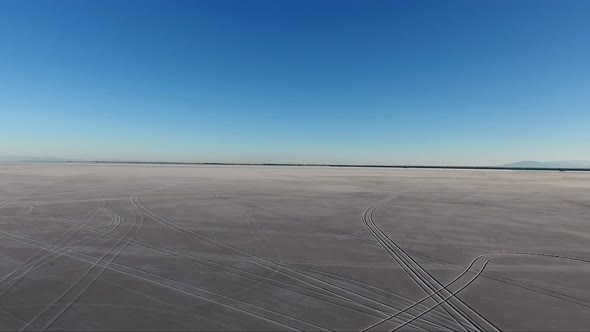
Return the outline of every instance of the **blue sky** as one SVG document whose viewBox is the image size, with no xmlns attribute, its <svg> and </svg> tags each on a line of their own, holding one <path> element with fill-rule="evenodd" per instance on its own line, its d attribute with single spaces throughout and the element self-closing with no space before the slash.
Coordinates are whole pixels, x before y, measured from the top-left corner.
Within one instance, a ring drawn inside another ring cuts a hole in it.
<svg viewBox="0 0 590 332">
<path fill-rule="evenodd" d="M 24 155 L 86 159 L 218 162 L 268 162 L 493 165 L 525 159 L 542 160 L 590 159 L 590 1 L 138 1 L 58 1 L 0 0 L 0 155 Z"/>
</svg>

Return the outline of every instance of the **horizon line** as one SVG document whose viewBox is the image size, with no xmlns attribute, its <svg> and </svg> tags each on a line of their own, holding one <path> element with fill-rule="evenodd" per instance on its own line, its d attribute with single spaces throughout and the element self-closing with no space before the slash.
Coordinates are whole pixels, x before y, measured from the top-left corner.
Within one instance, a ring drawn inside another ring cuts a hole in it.
<svg viewBox="0 0 590 332">
<path fill-rule="evenodd" d="M 452 169 L 459 170 L 463 169 L 468 170 L 530 170 L 553 171 L 590 171 L 590 167 L 522 167 L 500 166 L 481 166 L 459 165 L 431 165 L 395 164 L 391 165 L 375 164 L 341 164 L 319 163 L 256 163 L 234 162 L 192 162 L 158 161 L 124 161 L 92 160 L 87 161 L 77 160 L 48 160 L 44 161 L 24 160 L 19 161 L 0 161 L 0 163 L 25 164 L 70 164 L 74 163 L 87 164 L 149 164 L 172 165 L 192 165 L 247 166 L 266 166 L 305 167 L 333 167 L 370 168 L 392 168 L 415 169 Z"/>
</svg>

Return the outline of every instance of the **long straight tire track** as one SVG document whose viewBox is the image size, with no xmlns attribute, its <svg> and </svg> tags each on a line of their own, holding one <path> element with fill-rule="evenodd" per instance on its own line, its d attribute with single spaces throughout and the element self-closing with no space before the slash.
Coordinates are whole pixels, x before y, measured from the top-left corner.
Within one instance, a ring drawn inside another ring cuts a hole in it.
<svg viewBox="0 0 590 332">
<path fill-rule="evenodd" d="M 212 261 L 187 253 L 173 250 L 169 248 L 139 240 L 133 239 L 130 243 L 161 254 L 170 255 L 193 263 L 197 263 L 242 277 L 249 278 L 256 278 L 256 280 L 265 280 L 270 283 L 285 288 L 310 296 L 309 292 L 314 293 L 321 297 L 311 296 L 321 300 L 372 316 L 379 318 L 385 318 L 391 310 L 396 311 L 400 309 L 390 306 L 388 310 L 368 308 L 369 312 L 352 307 L 345 303 L 355 304 L 356 302 L 347 299 L 344 303 L 339 303 L 342 299 L 331 294 L 327 294 L 319 290 L 304 288 L 278 280 L 270 279 L 266 276 L 245 271 Z M 428 319 L 422 319 L 423 323 L 427 325 L 432 329 L 440 330 L 446 328 Z M 68 219 L 43 210 L 39 210 L 40 212 L 69 223 L 76 223 Z M 100 230 L 94 226 L 85 225 L 84 228 L 92 231 L 99 232 Z M 108 238 L 118 239 L 121 237 L 116 234 L 105 234 Z M 72 250 L 70 248 L 66 253 Z"/>
<path fill-rule="evenodd" d="M 249 259 L 252 263 L 270 271 L 273 273 L 278 273 L 310 286 L 327 292 L 339 298 L 347 300 L 384 313 L 392 309 L 397 310 L 384 302 L 378 301 L 340 286 L 329 283 L 323 280 L 295 270 L 285 266 L 280 266 L 273 262 L 266 259 L 210 238 L 187 228 L 157 214 L 146 207 L 142 203 L 139 195 L 135 195 L 133 200 L 136 207 L 152 218 L 166 226 L 174 230 L 211 245 L 229 252 Z M 368 305 L 359 301 L 367 301 L 374 306 Z M 375 303 L 381 308 L 374 308 Z M 444 328 L 442 325 L 437 328 Z"/>
<path fill-rule="evenodd" d="M 265 281 L 271 284 L 291 290 L 305 295 L 314 297 L 310 292 L 319 296 L 315 298 L 359 312 L 376 317 L 387 317 L 379 315 L 385 311 L 378 311 L 370 312 L 333 301 L 342 301 L 341 299 L 317 290 L 305 288 L 278 280 L 271 279 L 267 276 L 245 271 L 197 256 L 188 253 L 176 251 L 168 248 L 149 243 L 139 240 L 132 240 L 131 243 L 164 255 L 170 255 L 191 263 L 195 263 L 238 276 L 238 277 L 245 278 L 257 281 Z M 109 234 L 108 237 L 115 238 L 119 238 L 119 235 Z M 98 229 L 88 226 L 86 228 L 96 231 Z M 57 218 L 57 215 L 51 215 Z M 343 303 L 351 303 L 347 301 Z M 67 220 L 63 221 L 72 222 Z"/>
<path fill-rule="evenodd" d="M 261 275 L 237 269 L 187 253 L 177 251 L 140 240 L 134 239 L 130 243 L 159 253 L 169 255 L 194 263 L 202 264 L 212 268 L 219 269 L 241 277 L 258 280 L 265 280 L 270 283 L 294 291 L 353 310 L 361 312 L 377 318 L 385 318 L 389 312 L 400 310 L 390 306 L 389 310 L 368 308 L 374 312 L 361 310 L 346 304 L 347 303 L 355 304 L 355 302 L 347 299 L 344 303 L 339 303 L 342 299 L 331 294 L 312 289 L 305 288 L 277 280 L 270 279 L 266 276 Z M 423 319 L 423 323 L 429 325 L 431 329 L 440 330 L 445 328 L 428 319 Z M 45 211 L 40 210 L 41 213 L 44 213 L 56 218 L 62 219 L 63 221 L 73 223 L 73 221 Z M 84 228 L 90 230 L 99 231 L 99 229 L 85 224 Z M 121 237 L 116 234 L 106 234 L 107 237 L 117 239 Z M 309 292 L 318 294 L 319 298 L 309 294 Z"/>
<path fill-rule="evenodd" d="M 164 288 L 193 297 L 200 300 L 238 311 L 251 316 L 294 330 L 327 330 L 326 328 L 292 317 L 277 312 L 235 299 L 191 285 L 152 273 L 124 265 L 113 262 L 105 267 L 112 271 Z M 0 235 L 9 239 L 20 242 L 51 252 L 57 250 L 58 248 L 45 243 L 34 240 L 6 231 L 0 230 Z M 85 254 L 75 252 L 71 252 L 66 255 L 76 260 L 92 264 L 96 261 L 96 258 Z M 305 326 L 305 328 L 296 328 L 281 321 L 280 318 L 288 320 L 301 326 Z M 221 298 L 232 304 L 225 303 L 212 298 Z M 104 262 L 97 265 L 105 266 Z"/>
<path fill-rule="evenodd" d="M 300 268 L 312 273 L 325 276 L 329 278 L 339 280 L 356 285 L 373 296 L 376 296 L 388 299 L 395 298 L 397 302 L 406 305 L 406 308 L 414 303 L 414 300 L 406 297 L 380 288 L 360 281 L 332 273 L 299 267 Z M 457 322 L 440 313 L 436 312 L 432 315 L 441 321 L 444 321 L 448 324 L 453 324 Z M 419 304 L 414 306 L 419 310 L 424 309 L 425 310 L 429 308 L 426 304 Z M 395 314 L 390 316 L 397 316 L 403 309 Z M 387 321 L 385 318 L 382 322 Z"/>
</svg>

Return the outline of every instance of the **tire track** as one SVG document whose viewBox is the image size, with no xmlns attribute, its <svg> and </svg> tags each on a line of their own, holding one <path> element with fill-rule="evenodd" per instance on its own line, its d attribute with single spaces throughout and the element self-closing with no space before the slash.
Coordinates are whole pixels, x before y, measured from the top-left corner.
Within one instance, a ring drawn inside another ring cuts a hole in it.
<svg viewBox="0 0 590 332">
<path fill-rule="evenodd" d="M 326 231 L 333 234 L 346 237 L 366 243 L 373 245 L 380 246 L 380 243 L 370 239 L 355 235 L 339 230 L 315 224 L 303 219 L 295 217 L 284 215 L 272 210 L 257 206 L 253 204 L 230 198 L 218 195 L 218 198 L 226 199 L 240 204 L 249 207 L 261 210 L 269 214 L 277 216 L 281 218 L 293 221 Z M 478 324 L 473 322 L 471 323 Z"/>
<path fill-rule="evenodd" d="M 131 305 L 119 304 L 107 303 L 103 304 L 99 303 L 78 303 L 77 305 L 82 307 L 97 308 L 110 308 L 133 309 L 137 309 L 157 314 L 161 314 L 174 315 L 188 317 L 192 318 L 196 318 L 195 314 L 191 312 L 185 313 L 180 313 L 180 312 L 168 309 L 161 309 L 147 306 L 143 305 Z M 17 308 L 15 309 L 29 308 L 32 306 L 30 305 L 10 305 L 5 308 Z M 126 290 L 131 290 L 120 285 L 109 281 L 108 283 Z M 198 318 L 201 322 L 201 320 L 207 320 L 203 317 L 199 316 Z"/>
<path fill-rule="evenodd" d="M 120 253 L 128 246 L 129 240 L 135 237 L 143 225 L 143 218 L 138 218 L 139 220 L 134 220 L 130 228 L 117 243 L 108 250 L 64 293 L 34 319 L 21 329 L 22 331 L 33 325 L 41 326 L 41 330 L 44 331 L 48 328 L 60 317 L 91 287 L 113 260 L 117 258 Z M 120 225 L 125 219 L 116 212 L 112 211 L 117 221 L 117 225 Z M 64 306 L 56 312 L 54 314 L 52 309 Z M 114 254 L 108 259 L 105 258 L 114 251 Z M 84 279 L 88 279 L 86 285 L 84 285 Z M 122 242 L 123 244 L 117 251 L 117 248 Z M 98 265 L 104 261 L 104 265 Z M 62 305 L 60 302 L 66 302 Z"/>
<path fill-rule="evenodd" d="M 257 282 L 265 282 L 274 286 L 285 289 L 326 302 L 375 317 L 383 319 L 386 315 L 360 310 L 346 304 L 350 302 L 339 303 L 340 299 L 332 297 L 328 295 L 295 285 L 272 279 L 269 276 L 261 275 L 245 271 L 204 259 L 200 257 L 181 252 L 176 251 L 163 247 L 161 247 L 140 241 L 130 241 L 134 244 L 161 254 L 173 256 L 187 262 L 197 264 L 242 278 L 248 279 Z M 118 238 L 118 236 L 111 235 L 110 238 Z"/>
<path fill-rule="evenodd" d="M 101 238 L 108 235 L 118 227 L 121 220 L 114 217 L 116 216 L 108 209 L 104 208 L 103 210 L 108 213 L 109 213 L 110 217 L 109 224 L 103 229 L 97 229 L 95 230 L 88 227 L 84 227 L 85 230 L 90 230 L 95 231 L 95 234 L 89 238 L 80 240 L 71 244 L 72 245 L 65 246 L 55 254 L 52 254 L 48 257 L 44 257 L 48 260 L 43 259 L 35 265 L 32 268 L 31 272 L 61 257 L 66 253 L 70 252 L 79 248 L 88 243 Z M 64 220 L 60 218 L 63 221 L 69 222 L 71 221 Z"/>
<path fill-rule="evenodd" d="M 293 330 L 323 330 L 330 331 L 325 328 L 299 319 L 264 308 L 200 288 L 135 268 L 112 262 L 106 268 L 124 275 L 183 294 L 193 297 L 197 299 L 231 309 Z M 0 230 L 0 236 L 1 236 L 52 252 L 58 249 L 57 247 L 24 237 L 20 235 L 5 231 Z M 75 252 L 71 252 L 66 255 L 74 259 L 91 264 L 95 262 L 97 258 L 84 254 Z M 224 302 L 212 299 L 212 297 L 218 298 L 219 296 L 223 297 Z M 289 321 L 288 324 L 281 321 L 280 319 Z M 287 324 L 297 325 L 302 327 L 296 327 Z M 97 265 L 103 266 L 104 262 Z"/>
<path fill-rule="evenodd" d="M 369 312 L 349 305 L 357 303 L 347 299 L 345 300 L 332 294 L 312 289 L 305 288 L 278 280 L 269 279 L 268 276 L 260 275 L 238 269 L 193 255 L 163 247 L 143 241 L 134 239 L 131 243 L 164 255 L 170 255 L 188 262 L 202 265 L 234 275 L 256 281 L 262 280 L 274 286 L 279 287 L 345 308 L 366 314 L 381 319 L 399 309 L 389 305 L 389 310 L 369 308 Z M 68 222 L 72 223 L 73 221 L 42 210 L 40 212 L 62 220 Z M 424 319 L 425 323 L 439 330 L 446 328 L 431 321 Z M 89 230 L 98 231 L 95 227 L 85 225 L 84 228 Z M 107 237 L 117 239 L 121 237 L 118 235 L 108 234 Z"/>
<path fill-rule="evenodd" d="M 20 195 L 9 199 L 4 201 L 5 202 L 0 203 L 0 209 L 1 209 L 10 204 L 23 198 L 29 198 L 45 196 L 52 196 L 52 194 L 46 195 L 33 195 L 35 192 L 41 190 L 39 189 L 50 187 L 57 184 L 66 182 L 76 178 L 76 176 L 71 176 L 64 179 L 60 179 L 54 182 L 46 184 L 41 185 L 35 189 L 25 194 Z M 88 190 L 86 191 L 82 191 L 80 192 L 101 191 L 99 190 Z M 83 176 L 88 174 L 86 173 L 84 174 L 78 175 L 78 177 Z"/>
<path fill-rule="evenodd" d="M 243 221 L 244 223 L 248 225 L 249 233 L 252 237 L 256 238 L 258 242 L 262 242 L 264 246 L 269 247 L 268 237 L 270 237 L 265 229 L 259 228 L 251 222 L 251 214 L 247 212 Z M 263 284 L 269 284 L 268 280 L 272 280 L 276 273 L 274 272 L 263 279 L 255 280 L 257 278 L 253 278 L 255 281 L 246 287 L 243 287 L 238 291 L 234 293 L 235 294 L 250 290 L 255 288 Z M 284 263 L 281 254 L 277 248 L 273 248 L 277 258 L 275 262 L 279 269 Z M 301 295 L 303 293 L 297 292 Z M 263 234 L 261 237 L 261 231 Z"/>
<path fill-rule="evenodd" d="M 12 217 L 20 217 L 28 214 L 32 212 L 35 208 L 33 204 L 27 204 L 25 210 L 22 212 Z"/>
<path fill-rule="evenodd" d="M 161 254 L 170 255 L 185 261 L 201 265 L 240 277 L 256 281 L 264 281 L 275 286 L 279 287 L 327 302 L 376 317 L 384 317 L 383 314 L 389 312 L 384 312 L 378 311 L 381 315 L 370 312 L 362 311 L 357 308 L 351 307 L 344 304 L 336 303 L 333 301 L 343 301 L 339 298 L 337 298 L 325 293 L 319 292 L 288 283 L 277 280 L 269 279 L 269 277 L 265 275 L 260 275 L 238 269 L 193 255 L 173 250 L 168 248 L 155 245 L 141 241 L 135 240 L 131 242 L 134 244 Z M 117 235 L 108 235 L 112 238 L 117 238 Z M 94 228 L 87 226 L 88 230 Z M 315 297 L 313 294 L 319 295 Z"/>
<path fill-rule="evenodd" d="M 276 263 L 229 245 L 210 238 L 203 235 L 178 224 L 153 212 L 142 204 L 137 194 L 133 200 L 138 209 L 142 210 L 145 214 L 164 225 L 178 232 L 234 254 L 240 256 L 247 258 L 252 263 L 270 271 L 272 273 L 277 273 L 298 281 L 312 287 L 322 290 L 342 299 L 347 300 L 362 306 L 376 310 L 382 313 L 387 313 L 390 309 L 397 310 L 384 302 L 376 300 L 334 284 L 329 283 L 323 280 L 292 269 L 286 266 L 279 269 Z M 372 306 L 362 302 L 361 301 L 370 302 Z"/>
<path fill-rule="evenodd" d="M 109 224 L 105 229 L 98 232 L 90 238 L 76 242 L 68 246 L 62 247 L 58 252 L 47 255 L 42 258 L 30 263 L 23 267 L 27 269 L 7 282 L 6 286 L 7 287 L 0 292 L 0 298 L 11 288 L 23 278 L 33 272 L 37 269 L 49 263 L 50 263 L 63 256 L 67 253 L 81 247 L 85 244 L 98 239 L 110 233 L 119 226 L 120 220 L 116 220 L 114 217 L 110 219 Z M 1 280 L 4 281 L 5 277 Z"/>
<path fill-rule="evenodd" d="M 188 262 L 202 265 L 234 275 L 243 278 L 251 279 L 256 281 L 263 280 L 269 284 L 279 287 L 326 302 L 342 307 L 378 318 L 385 318 L 393 310 L 397 312 L 398 308 L 390 306 L 391 310 L 378 310 L 370 308 L 369 312 L 348 305 L 357 303 L 348 300 L 344 301 L 339 297 L 312 289 L 305 288 L 295 285 L 277 280 L 270 279 L 266 276 L 244 271 L 193 255 L 173 250 L 168 248 L 155 245 L 139 240 L 133 240 L 132 243 L 161 254 L 170 255 Z M 426 319 L 425 323 L 439 330 L 446 328 Z M 41 211 L 41 212 L 62 220 L 66 222 L 73 222 L 67 219 L 47 212 Z M 91 226 L 85 226 L 85 228 L 96 231 L 99 230 Z M 120 236 L 113 234 L 107 234 L 111 238 L 117 238 Z"/>
<path fill-rule="evenodd" d="M 235 203 L 262 211 L 266 212 L 268 214 L 276 216 L 280 218 L 292 221 L 312 227 L 318 229 L 326 231 L 330 233 L 335 234 L 346 237 L 366 243 L 377 245 L 379 244 L 371 239 L 359 236 L 340 230 L 316 224 L 300 218 L 282 214 L 278 212 L 250 203 L 227 197 L 223 196 L 217 196 L 218 198 L 227 200 Z"/>
<path fill-rule="evenodd" d="M 314 329 L 323 329 L 322 327 L 315 325 L 309 323 L 295 318 L 286 316 L 260 307 L 233 299 L 229 298 L 229 297 L 218 294 L 219 295 L 224 298 L 232 301 L 237 302 L 269 312 L 269 313 L 273 313 L 276 315 L 278 315 L 286 317 L 294 321 L 307 324 L 307 326 L 314 326 L 313 330 Z M 154 276 L 156 276 L 156 275 L 143 271 L 131 268 L 129 268 L 141 273 L 148 274 Z M 173 282 L 180 283 L 170 279 L 164 277 L 158 276 L 157 276 L 157 277 L 165 279 Z M 127 240 L 127 245 L 133 241 L 133 237 Z M 201 291 L 204 291 L 210 294 L 216 294 L 205 290 L 197 288 Z M 143 219 L 143 212 L 140 211 L 142 210 L 138 210 L 141 214 Z M 208 298 L 205 299 L 207 300 L 217 302 Z M 186 284 L 182 284 L 189 287 L 193 287 L 191 286 Z M 234 309 L 238 309 L 240 308 L 234 307 Z M 280 324 L 284 325 L 286 324 L 283 324 L 279 322 Z"/>
<path fill-rule="evenodd" d="M 52 254 L 48 253 L 43 255 L 44 251 L 40 250 L 36 254 L 32 256 L 19 267 L 11 272 L 3 276 L 0 280 L 0 298 L 17 282 L 29 273 L 34 266 Z M 97 208 L 94 209 L 84 217 L 81 223 L 77 223 L 71 227 L 59 238 L 54 241 L 52 245 L 56 246 L 61 248 L 64 244 L 72 238 L 92 220 L 100 210 L 106 208 L 107 202 L 103 199 Z"/>
<path fill-rule="evenodd" d="M 590 260 L 569 257 L 565 256 L 537 253 L 529 253 L 518 252 L 514 253 L 496 253 L 484 254 L 476 257 L 463 272 L 446 285 L 443 287 L 446 289 L 455 283 L 468 273 L 476 264 L 481 258 L 487 257 L 476 274 L 473 277 L 463 284 L 459 286 L 459 288 L 451 292 L 443 301 L 447 301 L 456 296 L 460 292 L 476 280 L 483 272 L 490 261 L 496 258 L 512 256 L 536 256 L 546 258 L 553 258 L 565 260 L 569 260 L 586 263 L 590 263 Z M 425 311 L 424 311 L 419 315 L 415 317 L 394 329 L 393 331 L 396 331 L 411 323 L 414 320 L 419 318 L 443 303 L 438 303 Z M 413 305 L 414 306 L 429 298 L 427 297 Z M 438 290 L 442 292 L 442 289 Z M 382 322 L 388 321 L 386 320 Z"/>
<path fill-rule="evenodd" d="M 369 232 L 378 242 L 383 248 L 398 264 L 410 278 L 413 281 L 427 294 L 433 292 L 430 284 L 426 281 L 409 265 L 407 261 L 401 258 L 392 245 L 388 243 L 386 235 L 382 232 L 380 230 L 372 220 L 373 211 L 382 204 L 398 197 L 406 191 L 387 197 L 365 210 L 362 216 L 363 223 Z M 448 306 L 443 306 L 443 310 L 446 312 L 448 317 L 453 320 L 455 325 L 454 329 L 460 328 L 466 331 L 465 322 L 461 317 L 457 318 L 457 316 L 452 313 L 453 309 Z M 373 327 L 372 325 L 362 330 L 364 332 Z"/>
<path fill-rule="evenodd" d="M 463 329 L 472 328 L 479 331 L 492 328 L 498 330 L 497 328 L 472 308 L 457 298 L 457 305 L 451 301 L 442 302 L 444 294 L 442 295 L 436 292 L 438 288 L 442 288 L 444 293 L 444 287 L 394 242 L 376 225 L 373 219 L 373 214 L 377 207 L 400 196 L 405 192 L 400 192 L 381 201 L 369 208 L 363 213 L 362 220 L 368 230 L 383 247 L 386 251 L 404 270 L 413 281 L 428 294 L 434 294 L 433 299 L 438 302 L 444 303 L 442 307 Z M 488 325 L 487 329 L 483 327 L 471 317 L 465 313 L 461 307 L 469 310 L 475 314 L 484 324 Z"/>
<path fill-rule="evenodd" d="M 590 308 L 590 301 L 559 292 L 553 290 L 510 278 L 488 272 L 481 277 L 530 291 L 574 304 Z M 457 270 L 464 270 L 465 267 L 447 261 L 434 258 L 423 254 L 415 253 L 415 255 L 434 262 L 439 263 Z M 581 260 L 578 258 L 574 258 L 568 257 L 575 260 Z"/>
<path fill-rule="evenodd" d="M 205 320 L 210 323 L 218 325 L 221 323 L 213 320 L 207 317 L 201 316 L 196 315 L 190 308 L 179 305 L 174 304 L 164 301 L 160 299 L 146 294 L 130 288 L 111 280 L 103 279 L 100 281 L 105 282 L 135 294 L 148 299 L 183 312 L 186 316 L 197 319 L 200 321 Z M 224 326 L 224 330 L 229 330 L 230 328 L 225 325 L 219 325 Z M 170 311 L 176 314 L 177 312 Z"/>
<path fill-rule="evenodd" d="M 384 299 L 389 300 L 393 297 L 397 303 L 407 306 L 411 305 L 415 301 L 409 298 L 383 289 L 357 280 L 327 272 L 310 269 L 299 267 L 301 269 L 317 274 L 345 282 L 351 283 L 357 285 L 361 289 L 369 293 L 369 296 L 375 296 L 380 297 Z M 435 312 L 432 314 L 441 321 L 446 321 L 447 324 L 452 324 L 457 323 L 447 316 L 437 312 Z M 428 309 L 428 306 L 424 304 L 418 304 L 417 306 L 425 310 Z M 452 328 L 450 325 L 446 327 L 452 330 Z"/>
<path fill-rule="evenodd" d="M 4 201 L 5 202 L 0 203 L 0 209 L 1 209 L 13 203 L 14 202 L 27 196 L 27 194 L 23 194 L 25 195 L 20 195 Z"/>
<path fill-rule="evenodd" d="M 17 213 L 13 215 L 1 215 L 0 218 L 6 219 L 10 218 L 14 218 L 21 217 L 28 214 L 34 210 L 34 206 L 32 204 L 28 203 L 21 207 L 22 209 L 22 211 L 20 211 Z"/>
<path fill-rule="evenodd" d="M 463 272 L 456 276 L 453 280 L 448 283 L 442 288 L 416 302 L 399 312 L 386 319 L 374 324 L 366 329 L 372 329 L 382 324 L 387 322 L 391 319 L 396 317 L 401 314 L 402 314 L 419 305 L 446 289 L 455 283 L 468 273 L 480 258 L 492 255 L 503 255 L 499 253 L 497 254 L 487 254 L 481 255 L 476 257 Z M 442 304 L 442 301 L 432 306 L 428 307 L 417 316 L 397 327 L 396 330 L 406 325 L 413 320 L 422 316 L 433 310 L 435 308 Z M 452 296 L 450 296 L 445 299 L 447 300 Z M 468 281 L 466 284 L 472 283 Z"/>
<path fill-rule="evenodd" d="M 278 270 L 277 264 L 273 262 L 219 241 L 210 238 L 192 230 L 191 230 L 157 214 L 147 208 L 139 201 L 139 197 L 136 197 L 135 204 L 147 215 L 166 226 L 174 230 L 211 245 L 217 248 L 222 249 L 232 254 L 240 256 L 245 258 L 252 263 L 270 271 L 272 273 L 279 273 L 288 277 L 296 279 L 303 282 L 308 285 L 325 290 L 322 286 L 315 285 L 310 281 L 305 279 L 305 276 L 311 280 L 315 280 L 323 284 L 339 288 L 339 287 L 310 276 L 308 276 L 300 272 L 284 267 L 284 269 Z M 300 277 L 294 277 L 286 271 L 292 272 Z M 339 293 L 334 295 L 342 297 Z M 334 293 L 329 290 L 326 291 Z"/>
</svg>

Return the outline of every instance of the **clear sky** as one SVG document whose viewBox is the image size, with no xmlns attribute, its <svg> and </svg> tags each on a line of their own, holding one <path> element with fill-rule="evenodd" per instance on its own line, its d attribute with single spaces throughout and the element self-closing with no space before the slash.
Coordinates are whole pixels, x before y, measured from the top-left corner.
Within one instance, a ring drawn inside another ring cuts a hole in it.
<svg viewBox="0 0 590 332">
<path fill-rule="evenodd" d="M 62 1 L 0 0 L 0 155 L 25 155 L 87 159 L 218 162 L 268 162 L 492 165 L 526 159 L 539 160 L 590 159 L 590 1 L 304 1 L 150 1 L 138 0 Z"/>
</svg>

